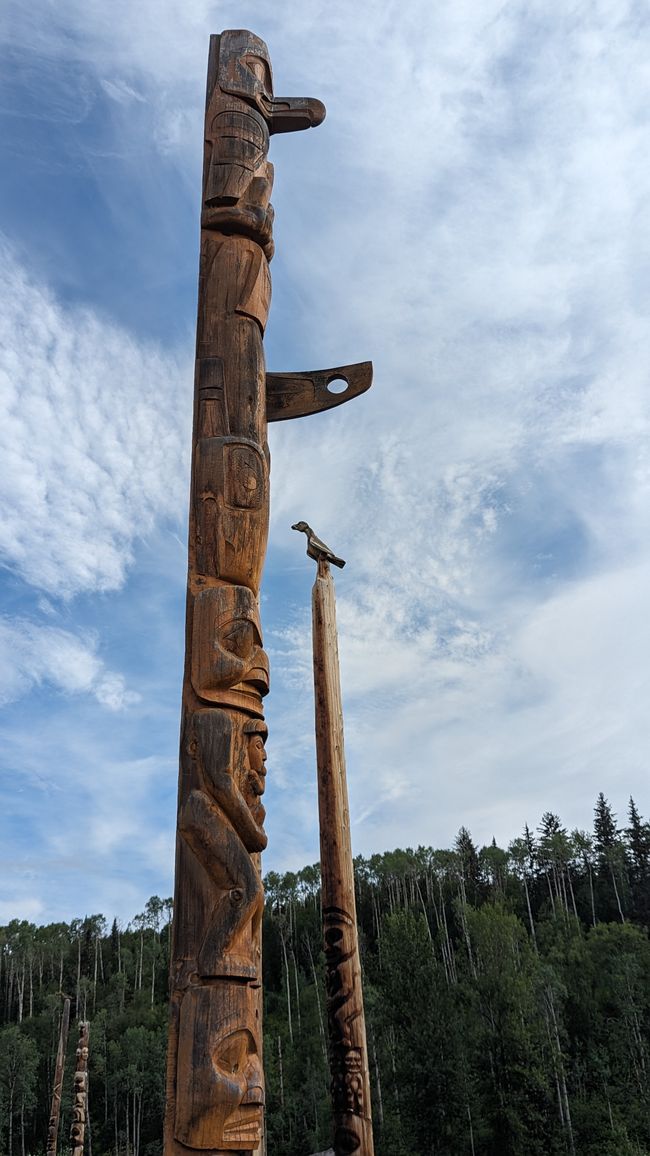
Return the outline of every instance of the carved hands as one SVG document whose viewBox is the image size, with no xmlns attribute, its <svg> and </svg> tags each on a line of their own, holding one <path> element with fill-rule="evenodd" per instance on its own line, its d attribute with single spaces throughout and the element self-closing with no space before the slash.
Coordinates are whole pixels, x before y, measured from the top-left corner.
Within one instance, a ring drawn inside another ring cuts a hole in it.
<svg viewBox="0 0 650 1156">
<path fill-rule="evenodd" d="M 252 180 L 247 190 L 247 199 L 233 205 L 205 205 L 201 215 L 201 228 L 228 233 L 239 233 L 259 243 L 268 262 L 272 259 L 275 249 L 272 233 L 274 218 L 273 206 L 264 200 L 270 195 L 270 182 L 267 178 L 257 177 Z M 268 193 L 262 188 L 268 185 Z"/>
</svg>

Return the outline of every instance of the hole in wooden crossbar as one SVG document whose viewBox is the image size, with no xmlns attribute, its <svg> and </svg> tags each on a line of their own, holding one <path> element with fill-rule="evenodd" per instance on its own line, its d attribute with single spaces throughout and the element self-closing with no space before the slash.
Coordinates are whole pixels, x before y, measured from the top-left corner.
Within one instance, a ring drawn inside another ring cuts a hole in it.
<svg viewBox="0 0 650 1156">
<path fill-rule="evenodd" d="M 334 377 L 327 384 L 327 390 L 334 394 L 340 394 L 346 391 L 349 384 L 345 378 L 339 377 Z"/>
</svg>

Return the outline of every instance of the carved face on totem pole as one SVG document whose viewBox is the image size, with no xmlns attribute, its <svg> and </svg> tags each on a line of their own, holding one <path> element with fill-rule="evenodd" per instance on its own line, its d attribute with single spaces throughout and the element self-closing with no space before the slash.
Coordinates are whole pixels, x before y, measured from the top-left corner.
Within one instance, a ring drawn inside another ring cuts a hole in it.
<svg viewBox="0 0 650 1156">
<path fill-rule="evenodd" d="M 225 705 L 239 706 L 259 712 L 261 697 L 269 692 L 269 670 L 268 657 L 262 647 L 261 626 L 257 601 L 252 591 L 245 586 L 228 586 L 206 588 L 197 594 L 194 604 L 192 666 L 192 683 L 197 695 L 204 700 Z"/>
<path fill-rule="evenodd" d="M 274 98 L 272 72 L 267 46 L 258 37 L 244 30 L 230 30 L 220 36 L 215 87 L 206 118 L 206 151 L 203 225 L 214 228 L 223 227 L 229 221 L 236 224 L 241 232 L 258 240 L 269 260 L 273 252 L 272 231 L 273 213 L 269 203 L 273 176 L 272 166 L 267 163 L 270 134 L 300 130 L 322 123 L 326 111 L 321 102 L 310 98 Z"/>
<path fill-rule="evenodd" d="M 266 725 L 259 720 L 255 720 L 244 727 L 248 739 L 246 747 L 245 764 L 245 780 L 242 785 L 243 793 L 256 825 L 262 830 L 266 813 L 260 797 L 264 794 L 266 783 L 266 767 L 267 753 L 265 747 L 267 732 Z"/>
<path fill-rule="evenodd" d="M 231 30 L 211 38 L 205 120 L 189 545 L 186 676 L 184 682 L 172 960 L 172 1000 L 165 1134 L 165 1156 L 187 1156 L 188 1149 L 249 1154 L 260 1147 L 263 1107 L 260 1018 L 262 887 L 259 858 L 268 840 L 264 829 L 265 741 L 262 701 L 269 688 L 269 662 L 263 647 L 258 599 L 269 525 L 269 455 L 267 441 L 267 378 L 263 339 L 271 298 L 269 262 L 273 252 L 271 195 L 273 170 L 267 159 L 270 135 L 318 125 L 326 111 L 316 99 L 276 99 L 267 45 L 247 30 Z"/>
<path fill-rule="evenodd" d="M 204 987 L 190 989 L 184 998 L 181 1010 L 178 1054 L 180 1063 L 191 1065 L 192 1079 L 190 1093 L 177 1105 L 175 1133 L 178 1141 L 193 1148 L 237 1150 L 255 1148 L 260 1140 L 264 1101 L 263 1078 L 258 1021 L 256 1016 L 251 1017 L 246 987 L 233 984 L 226 1005 L 218 988 Z M 195 1039 L 205 1037 L 210 1039 L 209 1049 L 199 1053 L 194 1047 Z"/>
<path fill-rule="evenodd" d="M 88 1046 L 77 1046 L 76 1053 L 77 1070 L 74 1075 L 74 1092 L 70 1138 L 74 1154 L 81 1153 L 83 1149 L 86 1119 L 87 1099 L 87 1076 Z"/>
<path fill-rule="evenodd" d="M 179 834 L 192 856 L 187 866 L 191 872 L 192 904 L 177 904 L 175 932 L 184 944 L 183 956 L 177 958 L 179 986 L 182 975 L 210 978 L 230 976 L 259 983 L 261 955 L 259 937 L 263 905 L 263 891 L 258 868 L 252 856 L 265 848 L 267 840 L 263 825 L 266 812 L 260 800 L 265 788 L 266 724 L 260 719 L 231 717 L 226 711 L 205 709 L 185 719 L 182 747 L 182 775 L 185 798 L 179 816 Z"/>
<path fill-rule="evenodd" d="M 222 92 L 239 97 L 257 109 L 267 122 L 270 133 L 297 131 L 321 124 L 325 116 L 325 108 L 321 101 L 311 98 L 274 98 L 270 57 L 266 44 L 254 34 L 245 30 L 228 30 L 221 35 L 217 77 L 217 83 Z"/>
</svg>

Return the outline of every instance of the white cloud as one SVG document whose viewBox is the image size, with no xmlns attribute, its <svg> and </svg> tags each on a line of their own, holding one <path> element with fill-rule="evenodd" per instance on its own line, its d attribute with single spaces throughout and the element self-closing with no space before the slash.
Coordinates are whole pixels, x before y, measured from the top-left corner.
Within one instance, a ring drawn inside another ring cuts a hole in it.
<svg viewBox="0 0 650 1156">
<path fill-rule="evenodd" d="M 31 713 L 27 703 L 14 707 L 24 724 L 16 726 L 8 715 L 2 729 L 2 747 L 10 772 L 0 780 L 2 824 L 8 823 L 9 838 L 2 837 L 1 900 L 10 916 L 22 913 L 31 918 L 31 899 L 38 894 L 42 908 L 33 915 L 44 920 L 68 919 L 93 910 L 128 920 L 143 907 L 149 894 L 169 894 L 173 864 L 173 836 L 176 760 L 164 738 L 168 728 L 176 732 L 177 710 L 171 719 L 153 703 L 139 707 L 148 720 L 150 734 L 142 758 L 133 753 L 137 742 L 137 711 L 121 715 L 119 727 L 86 696 L 62 700 L 58 709 L 50 702 L 43 715 Z M 84 850 L 83 872 L 79 866 L 80 831 Z"/>
<path fill-rule="evenodd" d="M 139 3 L 62 0 L 48 23 L 30 6 L 12 4 L 12 48 L 35 56 L 46 75 L 71 62 L 79 101 L 58 95 L 47 115 L 70 121 L 103 92 L 111 98 L 115 150 L 131 158 L 132 200 L 159 181 L 160 156 L 183 176 L 196 206 L 207 33 L 225 26 L 250 26 L 270 43 L 278 90 L 322 97 L 329 117 L 317 131 L 274 139 L 277 259 L 267 345 L 270 368 L 294 369 L 374 358 L 375 386 L 366 396 L 329 414 L 273 428 L 272 550 L 263 618 L 274 661 L 269 768 L 269 868 L 317 858 L 308 620 L 310 574 L 290 523 L 304 516 L 349 562 L 337 585 L 355 848 L 368 851 L 406 842 L 449 842 L 460 823 L 504 841 L 550 806 L 583 827 L 591 800 L 602 787 L 620 810 L 631 790 L 646 813 L 649 521 L 648 243 L 650 70 L 643 35 L 649 19 L 634 3 L 580 2 L 557 12 L 541 0 L 431 5 L 307 0 L 260 11 L 256 3 Z M 191 370 L 92 314 L 63 308 L 4 251 L 0 319 L 7 405 L 0 432 L 12 479 L 1 483 L 0 544 L 7 565 L 50 596 L 115 589 L 123 582 L 138 537 L 185 507 Z M 109 705 L 121 699 L 122 686 L 85 656 L 76 676 Z M 96 838 L 101 842 L 132 827 L 97 799 Z M 169 203 L 142 196 L 152 213 L 151 228 L 169 228 Z M 38 675 L 63 688 L 67 676 L 54 661 Z"/>
<path fill-rule="evenodd" d="M 107 759 L 102 769 L 103 773 L 96 776 L 87 786 L 89 805 L 88 839 L 98 856 L 106 858 L 116 851 L 123 855 L 135 841 L 142 841 L 143 847 L 138 849 L 138 857 L 146 861 L 151 858 L 157 865 L 158 849 L 149 848 L 146 833 L 149 829 L 154 840 L 159 833 L 154 831 L 146 813 L 147 801 L 162 771 L 175 773 L 175 766 L 162 765 L 159 757 L 150 756 L 146 758 L 120 761 Z"/>
<path fill-rule="evenodd" d="M 140 701 L 140 694 L 127 688 L 123 675 L 108 670 L 96 653 L 97 639 L 92 637 L 82 638 L 69 631 L 50 626 L 44 626 L 22 619 L 0 621 L 0 704 L 9 703 L 26 694 L 34 687 L 45 683 L 66 694 L 92 694 L 102 706 L 112 711 L 119 711 Z"/>
<path fill-rule="evenodd" d="M 120 104 L 129 104 L 133 101 L 144 102 L 145 98 L 122 80 L 115 81 L 111 81 L 107 79 L 101 79 L 101 86 L 110 98 Z"/>
<path fill-rule="evenodd" d="M 119 589 L 131 559 L 134 540 L 149 533 L 158 518 L 179 518 L 185 504 L 191 377 L 189 366 L 183 369 L 174 358 L 137 341 L 116 327 L 85 310 L 64 310 L 47 290 L 31 281 L 4 243 L 0 248 L 0 449 L 4 465 L 0 481 L 0 556 L 30 584 L 51 594 L 67 597 L 80 592 Z"/>
<path fill-rule="evenodd" d="M 19 918 L 32 921 L 37 921 L 43 912 L 44 906 L 42 900 L 37 897 L 26 894 L 22 894 L 19 901 L 20 913 Z M 16 918 L 16 900 L 13 896 L 10 900 L 0 900 L 0 921 L 7 923 Z"/>
</svg>

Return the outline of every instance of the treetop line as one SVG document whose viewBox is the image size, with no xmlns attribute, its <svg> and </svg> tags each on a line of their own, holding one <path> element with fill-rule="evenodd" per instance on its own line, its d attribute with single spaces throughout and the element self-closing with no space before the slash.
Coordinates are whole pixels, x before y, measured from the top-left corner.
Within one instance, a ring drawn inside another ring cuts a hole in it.
<svg viewBox="0 0 650 1156">
<path fill-rule="evenodd" d="M 649 1088 L 650 988 L 650 825 L 631 802 L 626 821 L 618 822 L 602 795 L 589 831 L 569 831 L 551 811 L 503 849 L 494 843 L 478 848 L 464 827 L 451 848 L 399 849 L 355 860 L 356 901 L 364 973 L 376 1151 L 379 1156 L 427 1156 L 438 1150 L 454 1156 L 471 1154 L 470 1121 L 476 1154 L 483 1156 L 559 1156 L 570 1151 L 569 1123 L 577 1156 L 637 1156 L 650 1150 Z M 160 1150 L 164 1087 L 170 906 L 155 896 L 126 929 L 97 915 L 42 927 L 16 920 L 0 930 L 0 1152 L 42 1152 L 54 1075 L 62 991 L 70 993 L 76 1018 L 91 1019 L 87 1132 L 94 1156 L 153 1156 Z M 264 977 L 265 1055 L 268 1151 L 294 1156 L 326 1150 L 331 1132 L 323 997 L 326 960 L 321 951 L 319 868 L 311 865 L 297 872 L 266 874 Z M 71 1047 L 63 1085 L 61 1138 L 70 1135 L 75 1058 Z"/>
<path fill-rule="evenodd" d="M 551 811 L 503 852 L 495 842 L 479 851 L 464 827 L 450 852 L 421 848 L 352 860 L 331 565 L 346 565 L 303 520 L 292 526 L 307 535 L 307 553 L 318 565 L 312 600 L 321 859 L 317 870 L 260 876 L 265 832 L 266 738 L 263 700 L 270 688 L 259 601 L 268 534 L 270 489 L 268 422 L 310 417 L 363 395 L 373 383 L 371 362 L 293 373 L 267 372 L 263 341 L 271 300 L 270 262 L 274 252 L 270 136 L 321 126 L 326 110 L 317 98 L 275 97 L 269 49 L 249 30 L 228 30 L 210 39 L 205 114 L 188 555 L 188 568 L 174 900 L 152 899 L 126 932 L 96 916 L 39 930 L 19 920 L 0 930 L 0 1044 L 0 1138 L 6 1135 L 8 1156 L 44 1148 L 56 1156 L 70 1004 L 72 989 L 79 1027 L 70 1133 L 73 1156 L 94 1142 L 99 1156 L 152 1156 L 160 1150 L 160 1116 L 164 1156 L 305 1156 L 306 1146 L 328 1144 L 333 1129 L 334 1156 L 375 1156 L 371 1108 L 376 1111 L 378 1156 L 407 1156 L 436 1152 L 493 1156 L 634 1156 L 650 1146 L 650 997 L 650 830 L 631 801 L 624 838 L 602 793 L 596 803 L 593 835 L 566 829 Z M 593 1017 L 574 974 L 577 957 L 591 976 Z M 161 1013 L 162 973 L 169 974 L 169 1026 Z M 369 1044 L 361 988 L 362 961 L 369 988 Z M 330 1108 L 322 1087 L 327 1051 L 331 1068 Z M 263 992 L 262 923 L 268 930 Z"/>
</svg>

